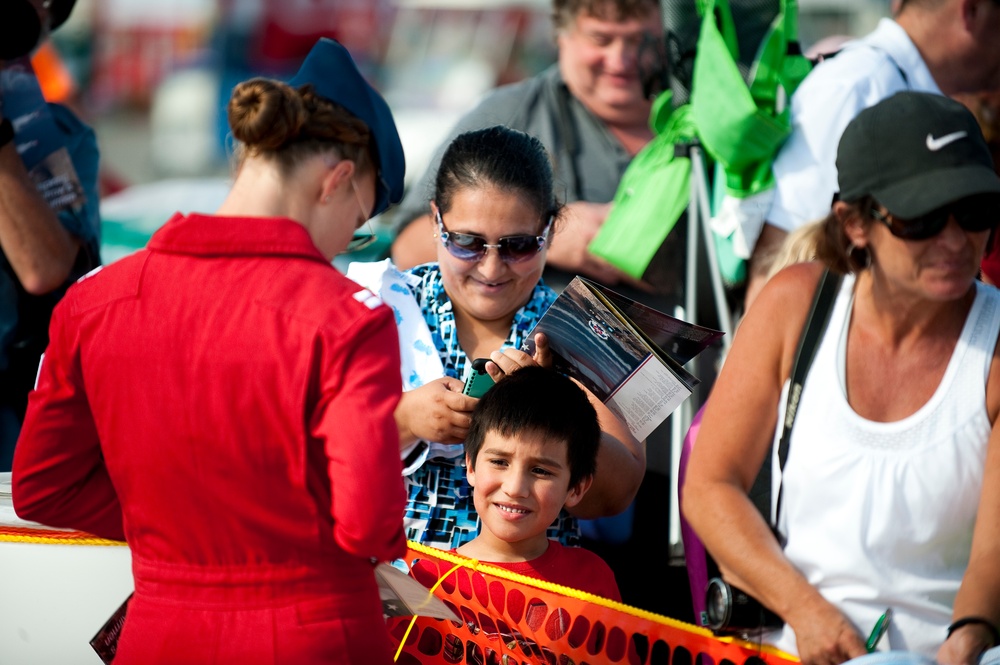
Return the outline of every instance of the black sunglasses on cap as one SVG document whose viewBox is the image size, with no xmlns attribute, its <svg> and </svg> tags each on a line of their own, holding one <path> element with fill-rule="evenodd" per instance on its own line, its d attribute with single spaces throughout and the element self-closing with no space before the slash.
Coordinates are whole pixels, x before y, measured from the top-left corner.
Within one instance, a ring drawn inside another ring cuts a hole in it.
<svg viewBox="0 0 1000 665">
<path fill-rule="evenodd" d="M 499 238 L 496 244 L 489 244 L 486 239 L 480 235 L 450 232 L 444 227 L 441 213 L 439 210 L 436 215 L 439 236 L 443 245 L 451 255 L 460 260 L 472 262 L 482 260 L 490 248 L 496 249 L 501 259 L 506 263 L 517 263 L 525 261 L 537 255 L 544 247 L 554 219 L 550 217 L 540 235 L 513 235 Z"/>
<path fill-rule="evenodd" d="M 874 205 L 870 211 L 871 216 L 884 224 L 894 236 L 906 240 L 926 240 L 939 234 L 945 228 L 951 215 L 965 232 L 981 232 L 991 230 L 1000 225 L 1000 196 L 992 194 L 982 194 L 967 197 L 912 219 L 902 219 Z"/>
</svg>

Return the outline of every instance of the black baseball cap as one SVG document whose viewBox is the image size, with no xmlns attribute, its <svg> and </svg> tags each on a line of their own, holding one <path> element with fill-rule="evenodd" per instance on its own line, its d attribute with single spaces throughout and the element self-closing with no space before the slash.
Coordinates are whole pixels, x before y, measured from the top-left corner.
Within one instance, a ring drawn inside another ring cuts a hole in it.
<svg viewBox="0 0 1000 665">
<path fill-rule="evenodd" d="M 311 85 L 317 94 L 343 107 L 367 125 L 374 141 L 377 160 L 376 196 L 372 216 L 381 213 L 391 205 L 399 202 L 403 194 L 405 163 L 402 145 L 390 110 L 384 99 L 361 75 L 347 49 L 337 42 L 328 38 L 321 38 L 313 47 L 296 74 L 289 83 L 293 86 Z"/>
<path fill-rule="evenodd" d="M 904 90 L 862 111 L 849 123 L 840 140 L 836 162 L 841 200 L 854 201 L 869 194 L 894 215 L 902 219 L 912 219 L 967 197 L 980 194 L 1000 194 L 1000 178 L 996 173 L 990 152 L 974 115 L 960 103 L 942 95 Z"/>
</svg>

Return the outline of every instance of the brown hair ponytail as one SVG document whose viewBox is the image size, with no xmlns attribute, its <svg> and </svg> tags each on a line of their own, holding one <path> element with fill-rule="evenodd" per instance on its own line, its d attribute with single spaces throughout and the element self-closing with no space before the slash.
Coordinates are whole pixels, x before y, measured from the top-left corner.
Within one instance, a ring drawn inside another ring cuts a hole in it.
<svg viewBox="0 0 1000 665">
<path fill-rule="evenodd" d="M 234 90 L 227 108 L 228 119 L 233 135 L 241 143 L 237 157 L 258 156 L 276 160 L 283 171 L 287 172 L 305 158 L 334 149 L 342 158 L 353 160 L 361 171 L 374 167 L 370 130 L 364 123 L 341 106 L 317 95 L 309 85 L 296 89 L 280 81 L 263 78 L 257 78 L 239 84 Z"/>
<path fill-rule="evenodd" d="M 279 81 L 257 78 L 239 84 L 234 90 L 227 109 L 229 123 L 235 138 L 242 143 L 251 154 L 276 150 L 299 135 L 300 131 L 306 120 L 306 111 L 300 95 L 291 87 Z"/>
</svg>

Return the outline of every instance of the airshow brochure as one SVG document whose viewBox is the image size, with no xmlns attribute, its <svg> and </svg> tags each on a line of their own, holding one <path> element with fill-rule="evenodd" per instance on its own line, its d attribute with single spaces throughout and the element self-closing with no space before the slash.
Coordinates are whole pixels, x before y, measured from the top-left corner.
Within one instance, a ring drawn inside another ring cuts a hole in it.
<svg viewBox="0 0 1000 665">
<path fill-rule="evenodd" d="M 131 593 L 122 604 L 92 638 L 89 643 L 104 664 L 111 665 L 116 655 L 118 642 L 123 628 L 132 594 Z"/>
<path fill-rule="evenodd" d="M 57 212 L 82 205 L 85 199 L 85 195 L 67 149 L 63 142 L 63 134 L 57 125 L 51 110 L 44 98 L 38 81 L 31 66 L 29 58 L 25 57 L 4 63 L 0 71 L 0 94 L 3 116 L 10 120 L 14 128 L 16 149 L 29 174 L 45 201 Z"/>
<path fill-rule="evenodd" d="M 584 278 L 575 277 L 537 323 L 522 349 L 534 353 L 534 334 L 541 332 L 547 335 L 554 358 L 554 368 L 578 381 L 589 389 L 623 421 L 637 439 L 644 439 L 658 426 L 689 396 L 699 380 L 682 367 L 724 334 L 720 331 L 691 324 L 641 304 Z"/>
<path fill-rule="evenodd" d="M 380 563 L 375 570 L 384 616 L 389 617 L 418 615 L 461 622 L 463 620 L 441 600 L 415 579 L 388 563 Z"/>
</svg>

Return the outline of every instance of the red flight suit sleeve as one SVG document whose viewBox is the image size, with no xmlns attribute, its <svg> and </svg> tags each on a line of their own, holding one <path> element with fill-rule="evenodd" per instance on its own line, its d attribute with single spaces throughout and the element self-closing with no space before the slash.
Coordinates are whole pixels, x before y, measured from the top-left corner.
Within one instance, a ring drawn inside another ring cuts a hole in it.
<svg viewBox="0 0 1000 665">
<path fill-rule="evenodd" d="M 50 342 L 43 357 L 36 390 L 31 393 L 25 421 L 15 451 L 12 476 L 14 509 L 21 518 L 52 526 L 76 529 L 109 539 L 124 540 L 121 506 L 105 465 L 95 424 L 82 380 L 78 328 L 66 320 L 64 302 L 55 308 L 50 328 Z"/>
<path fill-rule="evenodd" d="M 321 377 L 321 398 L 311 421 L 312 435 L 324 442 L 328 462 L 335 541 L 346 551 L 361 557 L 388 560 L 404 556 L 406 544 L 403 527 L 405 496 L 398 447 L 398 433 L 393 415 L 401 394 L 400 361 L 398 339 L 391 309 L 380 305 L 367 324 L 352 332 L 351 340 L 326 362 L 340 366 L 335 371 L 324 371 Z"/>
</svg>

